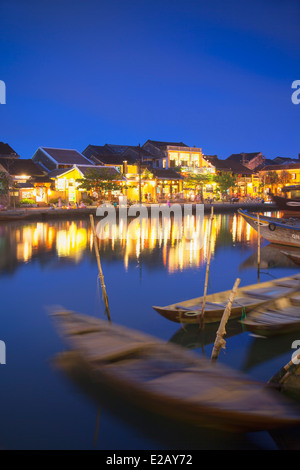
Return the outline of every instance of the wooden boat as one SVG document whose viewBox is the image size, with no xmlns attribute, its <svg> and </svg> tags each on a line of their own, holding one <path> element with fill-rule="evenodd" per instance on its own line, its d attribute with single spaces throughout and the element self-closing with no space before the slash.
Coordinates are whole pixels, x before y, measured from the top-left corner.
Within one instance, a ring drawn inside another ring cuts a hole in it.
<svg viewBox="0 0 300 470">
<path fill-rule="evenodd" d="M 251 285 L 239 288 L 232 305 L 230 319 L 238 318 L 268 301 L 281 297 L 290 293 L 299 288 L 300 290 L 300 273 L 293 276 Z M 172 304 L 164 307 L 152 306 L 157 312 L 169 320 L 179 323 L 199 323 L 202 312 L 203 297 L 200 297 Z M 207 295 L 205 305 L 205 323 L 211 323 L 220 321 L 228 301 L 231 290 L 228 290 L 218 293 Z"/>
<path fill-rule="evenodd" d="M 300 220 L 294 218 L 286 219 L 271 217 L 260 215 L 260 232 L 261 236 L 272 243 L 283 245 L 293 246 L 300 247 Z M 238 214 L 240 214 L 249 224 L 253 228 L 257 231 L 257 214 L 252 213 L 242 210 L 238 210 Z"/>
<path fill-rule="evenodd" d="M 299 350 L 295 349 L 293 352 L 293 358 L 284 366 L 268 381 L 268 385 L 275 386 L 284 394 L 298 401 L 300 400 L 300 361 Z"/>
<path fill-rule="evenodd" d="M 271 200 L 275 203 L 278 210 L 282 211 L 286 213 L 296 214 L 300 214 L 300 198 L 288 198 L 280 196 L 271 195 Z"/>
<path fill-rule="evenodd" d="M 253 311 L 244 319 L 242 321 L 247 330 L 262 336 L 270 336 L 298 331 L 300 330 L 300 292 L 291 296 L 278 299 L 267 306 L 263 306 Z"/>
<path fill-rule="evenodd" d="M 288 258 L 295 263 L 295 264 L 300 265 L 300 250 L 299 252 L 295 252 L 287 251 L 289 252 L 283 251 L 280 252 L 285 255 Z"/>
<path fill-rule="evenodd" d="M 284 426 L 298 425 L 300 421 L 300 409 L 276 391 L 266 389 L 264 384 L 258 383 L 235 371 L 203 359 L 179 346 L 164 342 L 153 337 L 119 326 L 113 326 L 106 321 L 66 311 L 56 312 L 55 318 L 60 332 L 66 338 L 72 349 L 76 351 L 74 356 L 69 356 L 73 368 L 79 368 L 94 391 L 101 391 L 105 386 L 139 406 L 163 416 L 204 427 L 234 431 L 254 431 L 277 428 Z"/>
<path fill-rule="evenodd" d="M 23 220 L 27 218 L 28 218 L 28 214 L 24 211 L 23 212 L 19 211 L 1 211 L 0 214 L 0 222 L 14 221 Z"/>
</svg>

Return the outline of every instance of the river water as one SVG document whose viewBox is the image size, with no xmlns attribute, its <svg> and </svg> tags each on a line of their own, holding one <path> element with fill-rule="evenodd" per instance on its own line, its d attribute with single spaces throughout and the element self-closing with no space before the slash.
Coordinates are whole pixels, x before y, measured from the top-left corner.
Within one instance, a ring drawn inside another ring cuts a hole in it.
<svg viewBox="0 0 300 470">
<path fill-rule="evenodd" d="M 198 449 L 276 449 L 278 445 L 267 432 L 242 435 L 226 435 L 177 424 L 129 406 L 121 397 L 102 396 L 100 405 L 94 402 L 87 393 L 54 366 L 54 357 L 67 348 L 56 331 L 49 313 L 49 307 L 56 305 L 104 319 L 104 308 L 99 287 L 98 272 L 90 226 L 88 219 L 82 220 L 0 224 L 0 266 L 1 306 L 0 339 L 6 344 L 6 365 L 0 365 L 0 406 L 1 410 L 0 433 L 0 449 L 102 449 L 107 450 Z M 100 250 L 112 321 L 155 336 L 165 341 L 180 344 L 201 356 L 210 357 L 217 325 L 209 328 L 206 336 L 202 336 L 197 325 L 181 328 L 179 324 L 167 320 L 153 310 L 152 305 L 165 305 L 203 295 L 208 246 L 208 222 L 209 216 L 205 216 L 205 239 L 201 249 L 192 244 L 188 246 L 174 236 L 172 227 L 167 227 L 155 238 L 140 231 L 136 237 L 119 238 L 119 226 L 110 240 L 100 240 Z M 215 214 L 211 242 L 212 254 L 208 287 L 208 293 L 231 289 L 237 277 L 241 279 L 241 286 L 257 282 L 257 235 L 238 214 Z M 227 331 L 225 351 L 221 351 L 218 362 L 240 371 L 255 379 L 265 382 L 291 359 L 293 341 L 300 338 L 300 333 L 272 339 L 258 338 L 243 330 L 237 322 L 230 322 Z M 274 246 L 262 239 L 260 282 L 295 274 L 300 269 Z"/>
</svg>

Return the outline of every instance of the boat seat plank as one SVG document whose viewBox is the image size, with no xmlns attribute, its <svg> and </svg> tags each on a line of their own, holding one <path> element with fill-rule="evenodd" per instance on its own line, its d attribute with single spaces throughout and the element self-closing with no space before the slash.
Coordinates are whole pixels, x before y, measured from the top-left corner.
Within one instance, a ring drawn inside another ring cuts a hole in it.
<svg viewBox="0 0 300 470">
<path fill-rule="evenodd" d="M 271 299 L 282 295 L 282 296 L 291 292 L 291 290 L 287 288 L 279 286 L 277 287 L 273 286 L 275 287 L 272 289 L 262 288 L 264 289 L 254 289 L 252 290 L 244 291 L 246 294 L 250 296 L 254 296 L 261 299 Z"/>
<path fill-rule="evenodd" d="M 196 305 L 189 307 L 182 305 L 177 305 L 175 309 L 182 310 L 189 312 L 198 312 L 202 310 L 202 304 L 200 305 Z M 206 302 L 205 305 L 205 309 L 213 309 L 213 310 L 217 308 L 223 309 L 226 307 L 226 303 L 224 302 L 225 303 Z"/>
</svg>

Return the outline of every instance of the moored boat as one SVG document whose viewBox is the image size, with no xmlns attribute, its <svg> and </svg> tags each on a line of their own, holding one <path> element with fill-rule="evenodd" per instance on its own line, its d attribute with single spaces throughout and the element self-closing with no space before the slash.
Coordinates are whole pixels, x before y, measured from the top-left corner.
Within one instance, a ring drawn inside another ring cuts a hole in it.
<svg viewBox="0 0 300 470">
<path fill-rule="evenodd" d="M 300 294 L 298 293 L 289 297 L 285 297 L 278 299 L 272 303 L 254 310 L 241 321 L 247 330 L 258 335 L 265 336 L 269 336 L 280 335 L 296 331 L 300 331 Z"/>
<path fill-rule="evenodd" d="M 5 221 L 15 221 L 27 219 L 28 215 L 25 211 L 1 211 L 0 214 L 0 222 Z"/>
<path fill-rule="evenodd" d="M 236 296 L 232 304 L 230 319 L 239 318 L 268 301 L 281 297 L 295 291 L 296 289 L 300 289 L 300 273 L 292 276 L 265 282 L 264 283 L 249 285 L 238 289 Z M 202 313 L 203 297 L 199 297 L 164 306 L 166 307 L 152 306 L 157 312 L 169 320 L 179 323 L 199 323 Z M 207 295 L 205 305 L 205 323 L 211 323 L 220 321 L 228 301 L 231 290 L 227 290 L 218 293 Z"/>
<path fill-rule="evenodd" d="M 264 238 L 272 243 L 283 245 L 293 246 L 300 247 L 300 220 L 294 218 L 286 219 L 271 217 L 261 215 L 259 216 L 260 226 L 260 235 Z M 238 214 L 240 214 L 246 221 L 249 225 L 257 231 L 258 227 L 257 214 L 252 213 L 242 210 L 238 210 Z"/>
<path fill-rule="evenodd" d="M 288 213 L 295 214 L 295 213 L 300 215 L 300 198 L 290 198 L 279 196 L 271 195 L 271 200 L 275 203 L 278 210 Z"/>
<path fill-rule="evenodd" d="M 62 369 L 67 372 L 71 369 L 79 371 L 93 390 L 94 397 L 106 387 L 134 404 L 163 416 L 170 417 L 180 422 L 192 423 L 201 427 L 234 431 L 255 431 L 300 425 L 300 409 L 276 391 L 267 389 L 265 385 L 255 381 L 229 368 L 210 362 L 195 355 L 183 348 L 127 328 L 113 325 L 104 320 L 61 310 L 55 316 L 56 324 L 73 351 L 63 355 L 60 362 Z"/>
</svg>

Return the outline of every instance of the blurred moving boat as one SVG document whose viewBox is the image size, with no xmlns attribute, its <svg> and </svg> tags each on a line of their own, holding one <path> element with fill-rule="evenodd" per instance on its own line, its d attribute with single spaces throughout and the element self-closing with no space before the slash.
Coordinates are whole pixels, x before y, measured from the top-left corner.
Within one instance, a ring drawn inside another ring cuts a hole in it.
<svg viewBox="0 0 300 470">
<path fill-rule="evenodd" d="M 261 215 L 259 216 L 260 224 L 260 232 L 261 236 L 272 243 L 284 245 L 300 247 L 300 220 L 291 218 L 287 219 L 271 217 Z M 249 213 L 244 210 L 238 210 L 238 214 L 239 214 L 247 221 L 249 225 L 257 231 L 258 228 L 257 223 L 257 214 Z"/>
<path fill-rule="evenodd" d="M 291 296 L 278 299 L 267 306 L 263 306 L 251 312 L 242 322 L 245 326 L 247 330 L 261 336 L 270 336 L 289 333 L 300 330 L 300 293 Z"/>
<path fill-rule="evenodd" d="M 161 341 L 153 337 L 119 326 L 113 326 L 106 321 L 66 311 L 59 311 L 54 315 L 59 330 L 74 351 L 64 353 L 58 363 L 63 370 L 69 374 L 79 369 L 81 375 L 93 390 L 93 396 L 100 396 L 105 386 L 137 405 L 163 416 L 167 416 L 182 422 L 187 422 L 203 427 L 234 431 L 255 431 L 300 425 L 300 410 L 291 402 L 276 391 L 267 389 L 264 384 L 258 383 L 235 371 L 203 359 L 179 346 Z"/>
<path fill-rule="evenodd" d="M 293 276 L 251 285 L 239 288 L 232 304 L 230 319 L 238 318 L 270 300 L 279 298 L 289 294 L 300 288 L 300 273 Z M 157 312 L 169 320 L 179 323 L 199 323 L 202 315 L 202 311 L 203 297 L 196 298 L 180 302 L 163 307 L 152 306 Z M 227 290 L 219 293 L 211 294 L 206 296 L 205 309 L 205 323 L 213 323 L 221 320 L 225 308 L 228 302 L 231 290 Z"/>
</svg>

